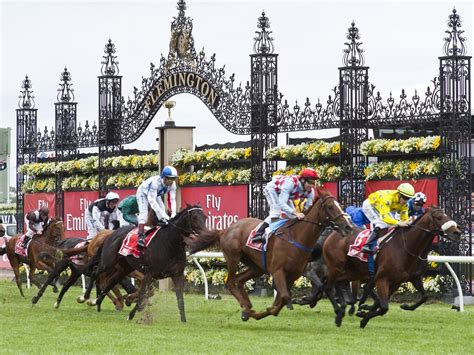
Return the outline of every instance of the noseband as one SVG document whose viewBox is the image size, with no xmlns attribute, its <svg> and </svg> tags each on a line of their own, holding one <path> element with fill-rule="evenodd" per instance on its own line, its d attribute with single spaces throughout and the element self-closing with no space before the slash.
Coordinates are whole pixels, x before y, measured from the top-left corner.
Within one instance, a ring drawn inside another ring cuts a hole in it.
<svg viewBox="0 0 474 355">
<path fill-rule="evenodd" d="M 421 227 L 416 224 L 410 226 L 424 231 L 433 235 L 438 235 L 444 237 L 446 236 L 446 231 L 452 227 L 457 227 L 457 223 L 455 221 L 451 220 L 450 220 L 446 222 L 442 225 L 438 227 L 437 228 L 433 217 L 433 213 L 439 211 L 440 211 L 444 214 L 443 210 L 439 208 L 432 208 L 428 214 L 428 216 L 432 225 L 436 227 L 436 229 L 434 231 Z"/>
</svg>

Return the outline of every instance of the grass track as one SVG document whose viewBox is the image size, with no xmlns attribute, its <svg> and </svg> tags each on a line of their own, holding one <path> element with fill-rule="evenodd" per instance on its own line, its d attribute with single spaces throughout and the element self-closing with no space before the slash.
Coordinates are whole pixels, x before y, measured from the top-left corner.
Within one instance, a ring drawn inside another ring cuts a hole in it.
<svg viewBox="0 0 474 355">
<path fill-rule="evenodd" d="M 99 313 L 85 305 L 76 304 L 75 297 L 80 294 L 80 288 L 73 288 L 66 296 L 60 309 L 53 309 L 55 295 L 49 289 L 36 307 L 31 307 L 31 297 L 37 292 L 35 288 L 25 290 L 26 299 L 21 298 L 14 282 L 0 281 L 0 353 L 40 353 L 44 354 L 59 353 L 182 353 L 248 353 L 296 354 L 305 353 L 372 353 L 376 354 L 399 353 L 440 353 L 473 353 L 474 335 L 474 306 L 467 306 L 465 314 L 452 311 L 449 304 L 437 303 L 423 306 L 415 312 L 407 312 L 400 310 L 397 304 L 392 304 L 388 314 L 371 321 L 365 330 L 359 329 L 359 318 L 346 316 L 341 328 L 335 328 L 333 314 L 329 303 L 324 301 L 314 309 L 296 306 L 294 311 L 282 310 L 280 316 L 257 321 L 251 320 L 245 323 L 240 320 L 239 306 L 231 296 L 225 296 L 221 301 L 205 301 L 202 295 L 185 295 L 187 324 L 180 323 L 174 293 L 159 293 L 153 298 L 151 307 L 136 319 L 142 319 L 141 323 L 126 320 L 127 312 L 116 312 L 109 301 L 104 302 L 103 311 Z M 271 299 L 254 297 L 254 308 L 259 310 L 271 303 Z M 144 316 L 152 324 L 143 324 Z"/>
</svg>

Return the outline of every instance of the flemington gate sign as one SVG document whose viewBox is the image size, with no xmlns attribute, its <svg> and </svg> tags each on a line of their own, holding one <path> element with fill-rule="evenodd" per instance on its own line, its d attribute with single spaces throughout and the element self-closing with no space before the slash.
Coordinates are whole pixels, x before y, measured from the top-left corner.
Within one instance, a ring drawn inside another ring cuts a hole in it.
<svg viewBox="0 0 474 355">
<path fill-rule="evenodd" d="M 278 88 L 278 54 L 275 54 L 269 19 L 264 12 L 258 19 L 253 51 L 250 55 L 250 78 L 244 86 L 234 86 L 234 75 L 227 77 L 224 68 L 216 68 L 214 55 L 207 57 L 204 51 L 195 53 L 192 19 L 185 14 L 186 5 L 184 0 L 178 0 L 178 16 L 171 22 L 171 35 L 168 58 L 161 57 L 158 65 L 150 64 L 150 75 L 142 79 L 141 88 L 134 89 L 132 98 L 125 100 L 122 95 L 122 78 L 119 74 L 115 45 L 109 40 L 105 47 L 98 87 L 99 109 L 98 127 L 90 127 L 86 121 L 85 130 L 77 126 L 76 107 L 72 93 L 70 73 L 65 69 L 62 76 L 56 109 L 55 132 L 37 132 L 37 110 L 34 105 L 30 79 L 26 77 L 23 83 L 17 116 L 17 166 L 37 161 L 37 151 L 56 151 L 56 160 L 74 159 L 82 148 L 99 146 L 99 193 L 102 197 L 107 191 L 106 181 L 110 173 L 103 161 L 139 138 L 166 100 L 179 93 L 188 93 L 198 97 L 224 127 L 232 133 L 251 136 L 251 182 L 249 196 L 249 215 L 261 218 L 267 213 L 262 190 L 276 169 L 276 162 L 265 159 L 265 151 L 277 145 L 277 133 L 308 130 L 339 129 L 341 150 L 339 164 L 344 170 L 338 185 L 338 194 L 343 205 L 360 205 L 364 199 L 364 169 L 368 160 L 361 154 L 360 143 L 368 138 L 368 131 L 375 128 L 406 129 L 430 129 L 441 136 L 441 175 L 438 180 L 439 204 L 459 225 L 465 232 L 460 243 L 443 242 L 443 246 L 449 254 L 471 255 L 471 182 L 470 178 L 471 138 L 471 57 L 466 55 L 460 17 L 454 9 L 449 17 L 442 56 L 437 58 L 439 71 L 422 98 L 415 94 L 410 101 L 403 89 L 398 102 L 391 96 L 384 100 L 369 80 L 369 68 L 365 63 L 358 29 L 353 22 L 347 32 L 342 67 L 338 68 L 338 81 L 324 105 L 318 101 L 314 106 L 307 98 L 301 108 L 297 103 L 291 108 Z M 22 189 L 26 177 L 21 173 L 17 173 L 17 220 L 21 225 L 24 203 Z M 62 178 L 59 174 L 56 178 L 56 215 L 64 215 L 64 196 L 61 187 Z M 471 269 L 469 265 L 461 272 L 465 290 L 470 291 Z"/>
</svg>

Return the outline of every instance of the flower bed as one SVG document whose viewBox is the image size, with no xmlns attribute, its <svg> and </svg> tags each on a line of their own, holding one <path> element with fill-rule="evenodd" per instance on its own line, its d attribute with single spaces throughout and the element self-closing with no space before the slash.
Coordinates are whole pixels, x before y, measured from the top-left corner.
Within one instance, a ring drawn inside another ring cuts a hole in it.
<svg viewBox="0 0 474 355">
<path fill-rule="evenodd" d="M 340 152 L 340 143 L 338 142 L 329 143 L 322 141 L 316 141 L 309 143 L 304 143 L 297 145 L 283 146 L 270 149 L 266 152 L 266 158 L 270 160 L 283 160 L 306 159 L 310 161 L 316 161 L 322 158 L 337 156 Z"/>
<path fill-rule="evenodd" d="M 248 184 L 250 181 L 251 169 L 229 169 L 215 170 L 203 169 L 195 172 L 189 173 L 184 173 L 178 177 L 179 185 L 187 185 L 211 183 L 215 183 L 224 185 L 241 184 Z"/>
<path fill-rule="evenodd" d="M 389 153 L 393 153 L 398 152 L 402 153 L 425 152 L 434 152 L 439 149 L 441 142 L 441 136 L 429 136 L 427 137 L 414 137 L 402 140 L 388 139 L 375 139 L 363 142 L 360 147 L 361 153 L 366 156 L 374 156 Z"/>
<path fill-rule="evenodd" d="M 364 169 L 365 179 L 368 180 L 376 180 L 392 178 L 401 179 L 416 179 L 424 176 L 437 175 L 440 173 L 441 163 L 439 158 L 435 158 L 431 159 L 418 160 L 384 161 L 371 164 Z"/>
<path fill-rule="evenodd" d="M 16 212 L 16 204 L 0 204 L 0 215 L 15 214 Z"/>
<path fill-rule="evenodd" d="M 324 164 L 316 166 L 311 166 L 311 164 L 306 165 L 290 166 L 283 169 L 278 169 L 280 170 L 275 171 L 274 175 L 293 175 L 298 174 L 305 168 L 309 166 L 314 168 L 318 173 L 320 180 L 324 182 L 337 181 L 341 177 L 342 173 L 342 168 L 338 166 L 331 164 Z"/>
<path fill-rule="evenodd" d="M 183 168 L 190 165 L 196 164 L 200 164 L 204 167 L 217 166 L 223 163 L 228 163 L 234 161 L 251 159 L 251 148 L 241 148 L 219 149 L 210 149 L 196 152 L 182 148 L 178 148 L 171 158 L 171 163 L 173 166 Z"/>
</svg>

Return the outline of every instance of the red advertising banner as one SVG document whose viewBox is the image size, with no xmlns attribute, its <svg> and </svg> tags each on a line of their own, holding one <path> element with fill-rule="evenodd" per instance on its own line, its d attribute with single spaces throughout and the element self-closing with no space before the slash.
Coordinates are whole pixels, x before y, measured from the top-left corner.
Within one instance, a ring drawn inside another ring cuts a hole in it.
<svg viewBox="0 0 474 355">
<path fill-rule="evenodd" d="M 70 238 L 75 237 L 81 237 L 83 238 L 87 236 L 87 229 L 85 219 L 85 213 L 90 204 L 94 202 L 98 197 L 98 191 L 73 191 L 71 192 L 64 192 L 64 220 L 66 233 L 66 237 Z"/>
<path fill-rule="evenodd" d="M 191 187 L 184 187 L 180 188 L 181 192 L 181 207 L 187 204 L 193 204 L 200 203 L 207 217 L 206 226 L 211 229 L 226 229 L 233 223 L 240 219 L 248 217 L 248 185 L 235 185 L 231 186 L 213 186 Z"/>
<path fill-rule="evenodd" d="M 416 181 L 408 180 L 391 180 L 369 181 L 365 182 L 365 191 L 366 197 L 370 194 L 376 191 L 381 190 L 396 190 L 399 184 L 406 182 L 410 183 L 415 188 L 415 192 L 423 192 L 427 197 L 427 206 L 433 205 L 437 205 L 438 201 L 438 188 L 437 179 L 421 179 Z"/>
</svg>

